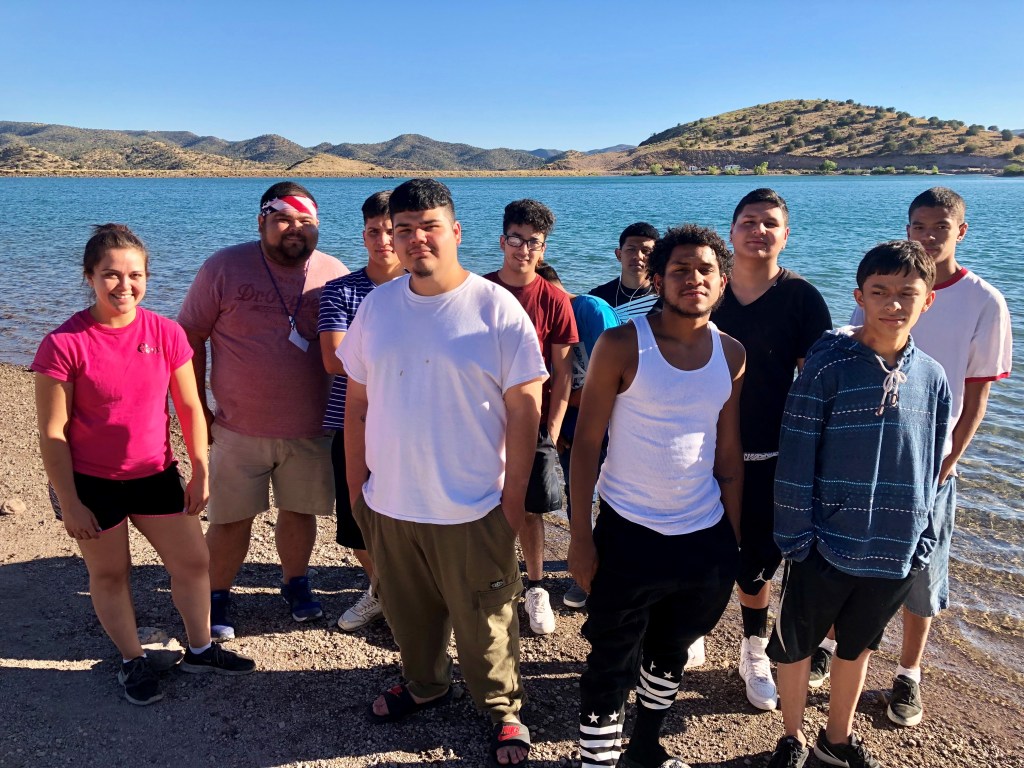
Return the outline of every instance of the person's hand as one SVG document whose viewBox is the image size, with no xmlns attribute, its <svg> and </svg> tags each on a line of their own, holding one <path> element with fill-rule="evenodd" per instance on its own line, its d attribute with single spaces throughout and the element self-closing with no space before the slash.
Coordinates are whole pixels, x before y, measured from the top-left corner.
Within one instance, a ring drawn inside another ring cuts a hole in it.
<svg viewBox="0 0 1024 768">
<path fill-rule="evenodd" d="M 556 444 L 556 449 L 559 454 L 563 454 L 571 448 L 571 443 L 566 439 L 564 435 L 560 435 Z"/>
<path fill-rule="evenodd" d="M 209 498 L 209 485 L 207 469 L 203 466 L 193 465 L 192 476 L 185 488 L 185 512 L 190 516 L 195 516 L 199 514 L 206 508 Z"/>
<path fill-rule="evenodd" d="M 568 554 L 568 564 L 569 570 L 577 585 L 587 593 L 591 592 L 592 581 L 598 565 L 597 553 L 592 536 L 582 537 L 573 536 L 570 543 Z"/>
<path fill-rule="evenodd" d="M 952 460 L 952 456 L 947 456 L 943 461 L 940 467 L 939 481 L 938 483 L 940 486 L 945 484 L 952 474 L 956 465 L 956 461 Z"/>
<path fill-rule="evenodd" d="M 98 539 L 101 532 L 100 527 L 95 516 L 77 497 L 74 502 L 61 508 L 61 517 L 68 535 L 77 540 Z"/>
<path fill-rule="evenodd" d="M 518 506 L 510 505 L 503 501 L 501 504 L 502 511 L 505 516 L 508 523 L 514 533 L 517 537 L 525 521 L 526 514 L 525 506 L 520 505 Z"/>
</svg>

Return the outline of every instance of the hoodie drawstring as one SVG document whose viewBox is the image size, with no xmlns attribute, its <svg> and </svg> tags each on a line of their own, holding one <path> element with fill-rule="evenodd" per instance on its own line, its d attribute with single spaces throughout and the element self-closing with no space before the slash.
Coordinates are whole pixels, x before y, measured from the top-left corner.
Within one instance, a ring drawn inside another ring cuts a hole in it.
<svg viewBox="0 0 1024 768">
<path fill-rule="evenodd" d="M 901 358 L 896 367 L 890 370 L 886 366 L 884 361 L 881 356 L 875 355 L 882 369 L 887 374 L 883 384 L 883 392 L 881 402 L 875 414 L 881 416 L 884 414 L 887 397 L 889 400 L 889 405 L 897 408 L 899 400 L 898 392 L 899 386 L 907 381 L 907 375 L 900 370 L 904 360 Z"/>
</svg>

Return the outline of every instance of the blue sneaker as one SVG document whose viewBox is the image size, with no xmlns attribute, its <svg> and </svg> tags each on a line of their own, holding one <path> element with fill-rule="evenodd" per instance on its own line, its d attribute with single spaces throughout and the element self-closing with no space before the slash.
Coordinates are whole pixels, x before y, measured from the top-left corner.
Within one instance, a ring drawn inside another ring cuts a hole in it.
<svg viewBox="0 0 1024 768">
<path fill-rule="evenodd" d="M 229 614 L 231 602 L 229 590 L 216 590 L 211 593 L 211 639 L 216 641 L 235 639 L 235 628 Z"/>
<path fill-rule="evenodd" d="M 315 600 L 309 586 L 309 579 L 305 576 L 291 578 L 288 583 L 281 586 L 281 594 L 289 605 L 293 619 L 298 622 L 302 622 L 312 619 L 322 618 L 323 614 L 321 603 Z"/>
</svg>

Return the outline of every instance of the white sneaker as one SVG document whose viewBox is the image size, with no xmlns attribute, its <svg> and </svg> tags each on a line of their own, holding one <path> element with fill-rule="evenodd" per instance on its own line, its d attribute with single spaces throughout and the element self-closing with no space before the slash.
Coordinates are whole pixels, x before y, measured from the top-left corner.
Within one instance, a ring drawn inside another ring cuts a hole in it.
<svg viewBox="0 0 1024 768">
<path fill-rule="evenodd" d="M 706 662 L 705 646 L 704 637 L 702 636 L 692 643 L 687 650 L 687 660 L 684 666 L 684 670 L 687 670 L 703 666 Z"/>
<path fill-rule="evenodd" d="M 555 617 L 551 608 L 548 593 L 545 589 L 538 587 L 532 587 L 526 591 L 526 610 L 529 620 L 531 629 L 535 634 L 544 635 L 554 632 L 556 624 Z"/>
<path fill-rule="evenodd" d="M 770 661 L 766 654 L 768 639 L 754 636 L 742 640 L 740 653 L 739 674 L 745 683 L 747 700 L 755 707 L 762 710 L 773 710 L 777 708 L 778 698 L 777 689 L 771 673 Z"/>
<path fill-rule="evenodd" d="M 382 617 L 382 607 L 379 599 L 370 587 L 361 599 L 342 614 L 337 621 L 337 626 L 344 631 L 355 631 Z"/>
</svg>

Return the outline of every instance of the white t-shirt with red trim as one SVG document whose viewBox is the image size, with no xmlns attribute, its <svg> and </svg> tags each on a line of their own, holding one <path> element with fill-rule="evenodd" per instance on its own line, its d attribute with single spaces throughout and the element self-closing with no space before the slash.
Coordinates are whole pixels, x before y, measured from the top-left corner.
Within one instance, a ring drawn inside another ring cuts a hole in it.
<svg viewBox="0 0 1024 768">
<path fill-rule="evenodd" d="M 945 371 L 952 394 L 951 427 L 947 436 L 944 454 L 952 452 L 952 431 L 963 410 L 965 382 L 995 381 L 1009 376 L 1012 362 L 1012 337 L 1010 315 L 1004 298 L 1000 292 L 973 272 L 962 268 L 948 280 L 935 286 L 936 297 L 932 306 L 921 315 L 911 334 L 917 346 L 940 363 Z M 857 307 L 850 322 L 856 325 L 863 324 L 863 311 Z"/>
</svg>

